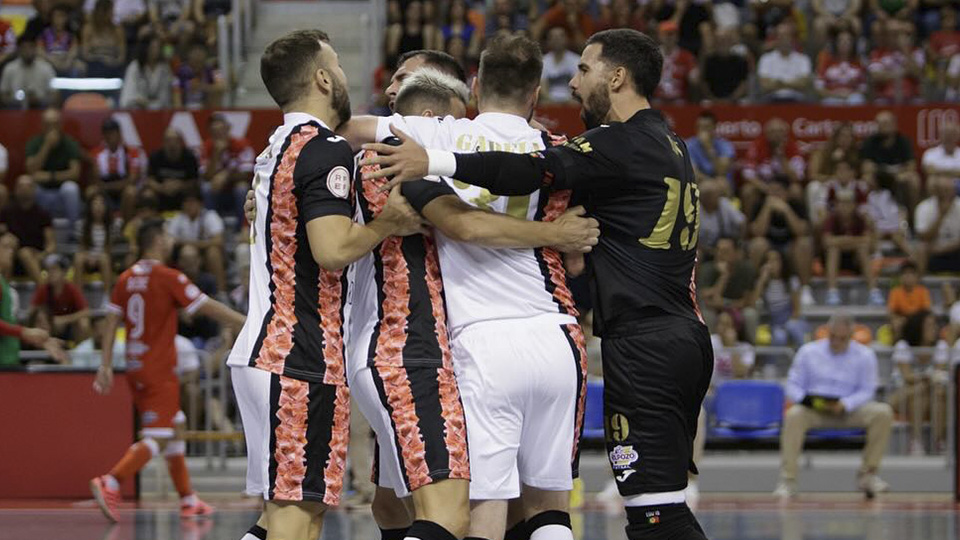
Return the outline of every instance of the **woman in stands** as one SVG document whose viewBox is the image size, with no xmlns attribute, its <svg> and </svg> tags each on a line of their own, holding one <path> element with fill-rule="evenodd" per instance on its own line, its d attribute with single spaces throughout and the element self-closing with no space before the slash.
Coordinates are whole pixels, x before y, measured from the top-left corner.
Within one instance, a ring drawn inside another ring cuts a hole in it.
<svg viewBox="0 0 960 540">
<path fill-rule="evenodd" d="M 468 19 L 468 7 L 465 0 L 454 0 L 449 7 L 446 23 L 437 34 L 439 39 L 434 48 L 438 50 L 445 50 L 459 60 L 461 57 L 450 52 L 451 47 L 460 47 L 464 48 L 462 57 L 465 61 L 479 58 L 481 43 L 481 34 Z M 452 45 L 450 40 L 459 39 L 459 45 Z M 467 62 L 462 62 L 465 66 Z"/>
<path fill-rule="evenodd" d="M 120 77 L 123 73 L 123 67 L 126 57 L 126 37 L 122 27 L 114 23 L 113 18 L 114 4 L 112 0 L 97 0 L 92 13 L 82 32 L 81 45 L 82 56 L 87 65 L 87 76 L 92 77 Z"/>
<path fill-rule="evenodd" d="M 79 52 L 78 39 L 74 31 L 69 26 L 69 8 L 63 4 L 56 4 L 51 11 L 51 24 L 40 35 L 38 39 L 38 48 L 45 59 L 53 65 L 58 75 L 67 77 L 80 76 L 83 71 L 83 66 L 78 57 Z"/>
<path fill-rule="evenodd" d="M 157 37 L 153 37 L 141 44 L 137 57 L 127 68 L 120 100 L 120 107 L 125 108 L 148 109 L 152 110 L 170 108 L 172 104 L 172 89 L 174 78 L 173 73 L 168 63 L 162 58 L 162 41 Z"/>
<path fill-rule="evenodd" d="M 923 455 L 928 452 L 943 453 L 946 449 L 947 389 L 950 380 L 949 371 L 951 352 L 949 345 L 940 336 L 940 327 L 935 315 L 928 311 L 922 311 L 907 318 L 902 331 L 902 339 L 895 345 L 893 357 L 896 366 L 893 373 L 893 384 L 897 389 L 891 397 L 891 404 L 899 416 L 905 417 L 910 425 L 911 438 L 910 455 Z M 924 445 L 923 428 L 928 421 L 933 431 L 934 439 L 932 447 L 928 449 Z"/>
<path fill-rule="evenodd" d="M 755 298 L 763 301 L 769 313 L 771 336 L 771 345 L 784 346 L 791 342 L 796 346 L 804 344 L 808 327 L 800 315 L 800 283 L 796 276 L 788 277 L 782 256 L 777 250 L 771 250 L 766 255 L 754 292 Z"/>
<path fill-rule="evenodd" d="M 90 197 L 86 206 L 85 215 L 78 232 L 79 248 L 74 257 L 73 265 L 74 269 L 73 279 L 78 287 L 83 288 L 84 280 L 90 271 L 99 272 L 105 291 L 112 291 L 112 263 L 111 254 L 113 245 L 111 229 L 112 223 L 105 196 L 101 192 L 96 192 Z"/>
</svg>

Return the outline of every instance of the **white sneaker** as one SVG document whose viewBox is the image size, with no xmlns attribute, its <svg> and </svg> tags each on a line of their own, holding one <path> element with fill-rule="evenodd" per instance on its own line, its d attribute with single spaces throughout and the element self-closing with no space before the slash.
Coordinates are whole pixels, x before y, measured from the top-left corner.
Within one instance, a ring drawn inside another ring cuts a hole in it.
<svg viewBox="0 0 960 540">
<path fill-rule="evenodd" d="M 870 305 L 875 306 L 886 306 L 886 300 L 882 292 L 879 288 L 873 288 L 869 294 L 869 301 Z"/>
<path fill-rule="evenodd" d="M 812 293 L 812 291 L 809 285 L 804 285 L 801 289 L 801 305 L 807 307 L 816 305 L 816 301 Z"/>
<path fill-rule="evenodd" d="M 781 479 L 773 493 L 774 496 L 785 502 L 786 501 L 797 498 L 798 492 L 796 481 Z"/>
<path fill-rule="evenodd" d="M 842 300 L 839 291 L 835 288 L 830 288 L 827 292 L 825 303 L 830 306 L 839 306 L 842 302 Z"/>
<path fill-rule="evenodd" d="M 874 498 L 877 494 L 887 492 L 891 486 L 875 474 L 861 474 L 858 479 L 858 486 L 861 491 L 863 491 L 867 498 Z"/>
</svg>

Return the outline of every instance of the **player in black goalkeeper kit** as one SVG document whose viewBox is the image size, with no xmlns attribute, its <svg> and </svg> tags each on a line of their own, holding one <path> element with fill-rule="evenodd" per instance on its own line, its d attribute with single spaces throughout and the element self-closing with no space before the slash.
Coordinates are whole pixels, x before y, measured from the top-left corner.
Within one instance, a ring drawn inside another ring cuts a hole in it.
<svg viewBox="0 0 960 540">
<path fill-rule="evenodd" d="M 691 457 L 698 416 L 713 371 L 713 354 L 709 334 L 697 307 L 694 281 L 699 223 L 699 194 L 687 148 L 648 101 L 659 81 L 663 60 L 656 42 L 638 31 L 622 29 L 600 32 L 590 38 L 570 87 L 582 105 L 581 116 L 590 131 L 562 146 L 527 155 L 496 152 L 458 154 L 423 149 L 400 133 L 402 146 L 371 145 L 383 176 L 394 176 L 394 182 L 419 179 L 429 174 L 449 177 L 485 188 L 497 195 L 523 195 L 545 187 L 575 190 L 590 216 L 600 221 L 600 242 L 586 258 L 595 307 L 594 330 L 602 338 L 606 443 L 609 460 L 628 514 L 627 536 L 632 540 L 649 539 L 702 540 L 706 538 L 684 499 L 688 471 L 697 472 Z"/>
</svg>

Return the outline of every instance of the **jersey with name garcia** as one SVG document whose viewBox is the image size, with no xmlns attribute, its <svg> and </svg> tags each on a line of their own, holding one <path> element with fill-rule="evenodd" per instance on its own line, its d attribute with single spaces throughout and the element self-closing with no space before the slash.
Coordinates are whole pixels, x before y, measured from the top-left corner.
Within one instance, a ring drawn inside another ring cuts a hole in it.
<svg viewBox="0 0 960 540">
<path fill-rule="evenodd" d="M 253 182 L 256 199 L 256 220 L 251 225 L 250 297 L 247 319 L 228 360 L 229 365 L 255 367 L 300 380 L 330 384 L 345 384 L 344 347 L 344 313 L 348 282 L 344 272 L 323 270 L 313 258 L 305 225 L 315 219 L 336 214 L 350 218 L 353 213 L 353 154 L 348 143 L 334 133 L 318 119 L 304 113 L 289 113 L 284 116 L 284 124 L 271 135 L 268 146 L 257 159 Z"/>
<path fill-rule="evenodd" d="M 528 318 L 548 314 L 559 314 L 572 320 L 578 315 L 565 276 L 561 255 L 553 248 L 519 249 L 496 249 L 452 240 L 438 231 L 436 235 L 447 305 L 447 316 L 451 332 L 482 321 Z M 390 135 L 389 125 L 394 125 L 426 147 L 458 152 L 499 151 L 524 153 L 540 151 L 555 143 L 551 136 L 532 127 L 520 116 L 498 113 L 482 113 L 474 119 L 407 117 L 397 115 L 380 120 L 377 139 L 383 140 Z M 525 196 L 503 197 L 493 195 L 487 190 L 447 178 L 441 178 L 462 200 L 478 208 L 511 215 L 519 219 L 549 221 L 557 218 L 567 209 L 571 194 L 569 190 L 545 189 Z M 404 185 L 404 193 L 417 210 L 444 191 L 434 190 L 430 196 L 414 195 L 409 192 L 417 183 L 426 186 L 432 182 L 426 180 Z"/>
</svg>

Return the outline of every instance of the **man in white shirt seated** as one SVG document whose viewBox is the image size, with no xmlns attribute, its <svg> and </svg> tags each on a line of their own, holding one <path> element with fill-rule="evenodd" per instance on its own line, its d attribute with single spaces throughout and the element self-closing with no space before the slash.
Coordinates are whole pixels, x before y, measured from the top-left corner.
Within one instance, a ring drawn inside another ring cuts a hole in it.
<svg viewBox="0 0 960 540">
<path fill-rule="evenodd" d="M 889 485 L 876 475 L 886 449 L 892 427 L 893 413 L 890 405 L 875 400 L 878 376 L 877 355 L 867 346 L 851 341 L 855 322 L 845 313 L 837 313 L 829 321 L 829 337 L 809 343 L 800 348 L 795 357 L 788 376 L 785 395 L 794 403 L 785 414 L 780 443 L 782 464 L 780 482 L 773 494 L 784 499 L 795 497 L 798 493 L 797 484 L 798 463 L 807 431 L 816 428 L 844 429 L 849 428 L 866 428 L 867 432 L 862 464 L 858 474 L 858 488 L 870 498 L 889 489 Z"/>
<path fill-rule="evenodd" d="M 937 175 L 947 175 L 955 180 L 960 178 L 960 149 L 957 144 L 960 140 L 960 125 L 950 122 L 942 125 L 940 131 L 940 145 L 925 150 L 921 162 L 924 173 L 928 176 Z"/>
<path fill-rule="evenodd" d="M 216 280 L 217 291 L 226 291 L 226 275 L 224 261 L 224 247 L 223 242 L 224 222 L 217 212 L 204 208 L 203 197 L 199 190 L 189 190 L 184 197 L 181 211 L 168 221 L 167 228 L 170 235 L 175 239 L 177 246 L 192 245 L 203 255 L 206 270 L 212 274 Z"/>
<path fill-rule="evenodd" d="M 957 196 L 953 179 L 946 176 L 932 176 L 927 179 L 931 196 L 920 203 L 915 209 L 914 222 L 916 236 L 922 243 L 918 246 L 915 257 L 922 273 L 960 272 L 960 200 Z"/>
<path fill-rule="evenodd" d="M 776 47 L 760 57 L 757 72 L 760 79 L 760 87 L 763 100 L 771 102 L 791 102 L 806 101 L 809 92 L 813 74 L 811 61 L 809 57 L 795 49 L 794 36 L 794 28 L 788 23 L 783 23 L 776 28 Z"/>
</svg>

